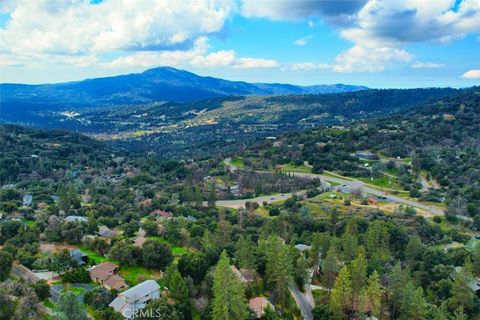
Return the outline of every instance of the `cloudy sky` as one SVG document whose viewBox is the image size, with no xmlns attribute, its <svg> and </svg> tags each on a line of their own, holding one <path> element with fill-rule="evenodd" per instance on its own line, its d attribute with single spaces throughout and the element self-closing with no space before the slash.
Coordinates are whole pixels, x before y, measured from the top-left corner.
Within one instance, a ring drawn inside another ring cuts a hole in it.
<svg viewBox="0 0 480 320">
<path fill-rule="evenodd" d="M 172 66 L 185 69 L 203 75 L 256 82 L 285 82 L 299 84 L 345 83 L 366 85 L 372 87 L 413 87 L 446 86 L 462 87 L 480 84 L 480 0 L 191 0 L 0 0 L 0 82 L 44 83 L 66 81 L 136 72 L 158 66 Z"/>
</svg>

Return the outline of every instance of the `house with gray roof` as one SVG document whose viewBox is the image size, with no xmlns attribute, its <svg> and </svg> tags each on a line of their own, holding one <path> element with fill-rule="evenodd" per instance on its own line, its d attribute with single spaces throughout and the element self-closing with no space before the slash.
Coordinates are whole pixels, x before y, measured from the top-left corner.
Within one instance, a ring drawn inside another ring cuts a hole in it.
<svg viewBox="0 0 480 320">
<path fill-rule="evenodd" d="M 137 314 L 139 310 L 143 309 L 149 301 L 159 299 L 161 289 L 157 282 L 153 280 L 147 280 L 119 294 L 109 305 L 111 307 L 116 311 L 120 313 L 124 318 L 129 319 L 134 318 Z"/>
<path fill-rule="evenodd" d="M 64 218 L 65 223 L 66 222 L 83 222 L 88 223 L 88 218 L 83 216 L 70 215 Z"/>
</svg>

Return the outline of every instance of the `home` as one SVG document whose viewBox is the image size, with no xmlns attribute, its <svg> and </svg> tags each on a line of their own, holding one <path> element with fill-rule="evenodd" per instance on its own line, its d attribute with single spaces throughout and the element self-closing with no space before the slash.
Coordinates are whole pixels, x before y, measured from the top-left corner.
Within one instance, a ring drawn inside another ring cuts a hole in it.
<svg viewBox="0 0 480 320">
<path fill-rule="evenodd" d="M 478 298 L 479 297 L 480 299 L 480 278 L 475 276 L 473 277 L 472 277 L 469 283 L 469 287 L 474 291 Z M 449 276 L 453 279 L 451 280 L 455 279 L 456 274 L 460 272 L 462 269 L 462 267 L 460 266 L 456 266 L 454 269 L 454 273 Z"/>
<path fill-rule="evenodd" d="M 255 278 L 255 273 L 251 271 L 241 268 L 240 270 L 234 265 L 232 265 L 231 268 L 236 277 L 243 283 L 246 284 L 254 282 Z"/>
<path fill-rule="evenodd" d="M 119 266 L 114 264 L 110 262 L 105 262 L 88 269 L 90 277 L 93 281 L 101 285 L 109 290 L 115 290 L 120 291 L 128 288 L 128 286 L 123 278 L 118 275 Z"/>
<path fill-rule="evenodd" d="M 311 246 L 304 244 L 299 244 L 295 245 L 295 248 L 300 251 L 302 251 L 300 252 L 309 251 L 311 248 Z"/>
<path fill-rule="evenodd" d="M 73 249 L 69 250 L 69 252 L 70 255 L 77 264 L 79 266 L 86 264 L 88 261 L 88 256 L 78 249 Z"/>
<path fill-rule="evenodd" d="M 379 201 L 376 199 L 372 197 L 368 197 L 367 200 L 370 204 L 377 205 Z"/>
<path fill-rule="evenodd" d="M 147 280 L 119 294 L 109 305 L 111 307 L 116 311 L 120 313 L 124 317 L 128 319 L 132 318 L 137 315 L 138 311 L 144 308 L 149 301 L 159 299 L 160 297 L 160 287 L 156 281 L 152 280 Z"/>
<path fill-rule="evenodd" d="M 342 193 L 349 194 L 351 193 L 351 187 L 347 185 L 343 185 L 339 187 L 338 186 L 338 191 Z"/>
<path fill-rule="evenodd" d="M 25 194 L 23 197 L 23 206 L 30 206 L 32 202 L 33 198 L 34 197 L 30 194 Z"/>
<path fill-rule="evenodd" d="M 117 232 L 110 230 L 107 226 L 103 225 L 102 225 L 100 227 L 99 225 L 99 230 L 97 233 L 100 237 L 111 238 L 109 237 L 114 237 L 117 233 Z"/>
<path fill-rule="evenodd" d="M 154 216 L 160 219 L 168 219 L 172 217 L 174 215 L 170 212 L 161 210 L 156 210 L 152 212 L 151 211 L 150 215 Z"/>
<path fill-rule="evenodd" d="M 65 217 L 64 220 L 66 222 L 81 222 L 88 223 L 88 221 L 89 221 L 87 217 L 72 215 Z"/>
<path fill-rule="evenodd" d="M 274 309 L 273 305 L 264 297 L 256 297 L 249 300 L 249 307 L 251 311 L 255 314 L 256 318 L 260 318 L 264 316 L 265 314 L 265 310 L 268 308 Z"/>
<path fill-rule="evenodd" d="M 355 154 L 354 154 L 357 158 L 365 160 L 375 160 L 379 158 L 374 154 L 368 151 L 357 151 L 359 152 L 355 152 Z"/>
</svg>

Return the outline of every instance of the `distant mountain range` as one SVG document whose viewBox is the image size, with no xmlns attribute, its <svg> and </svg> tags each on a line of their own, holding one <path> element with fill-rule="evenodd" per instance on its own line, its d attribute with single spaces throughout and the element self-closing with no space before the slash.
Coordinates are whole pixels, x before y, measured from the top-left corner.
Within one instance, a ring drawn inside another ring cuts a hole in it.
<svg viewBox="0 0 480 320">
<path fill-rule="evenodd" d="M 239 95 L 262 95 L 289 94 L 319 94 L 348 92 L 369 89 L 366 87 L 340 84 L 330 85 L 301 86 L 286 84 L 249 83 L 240 81 L 232 81 L 210 77 L 203 77 L 190 72 L 169 67 L 160 67 L 134 74 L 83 80 L 83 81 L 52 84 L 29 85 L 23 84 L 0 84 L 0 101 L 5 109 L 11 106 L 28 108 L 32 107 L 47 106 L 61 108 L 67 106 L 92 106 L 118 104 L 142 104 L 154 102 L 187 102 L 224 96 Z"/>
</svg>

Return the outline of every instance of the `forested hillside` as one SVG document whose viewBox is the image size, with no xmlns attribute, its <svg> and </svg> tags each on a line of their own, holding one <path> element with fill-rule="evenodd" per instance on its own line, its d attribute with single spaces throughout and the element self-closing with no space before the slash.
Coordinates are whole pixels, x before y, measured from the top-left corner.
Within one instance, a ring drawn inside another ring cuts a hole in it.
<svg viewBox="0 0 480 320">
<path fill-rule="evenodd" d="M 254 154 L 261 153 L 266 160 L 258 163 L 259 169 L 287 163 L 300 164 L 305 161 L 313 166 L 313 172 L 334 171 L 347 176 L 362 178 L 376 178 L 382 176 L 382 172 L 390 172 L 398 177 L 399 184 L 413 196 L 432 201 L 441 202 L 444 196 L 449 204 L 447 213 L 473 217 L 480 228 L 479 194 L 480 186 L 480 91 L 476 87 L 462 94 L 422 105 L 404 114 L 358 122 L 348 126 L 334 127 L 287 135 L 273 146 L 272 142 L 264 142 L 253 148 Z M 419 192 L 422 187 L 419 181 L 420 176 L 433 182 L 435 187 L 424 193 Z M 365 162 L 357 153 L 372 153 L 370 163 L 374 166 L 364 166 Z"/>
</svg>

